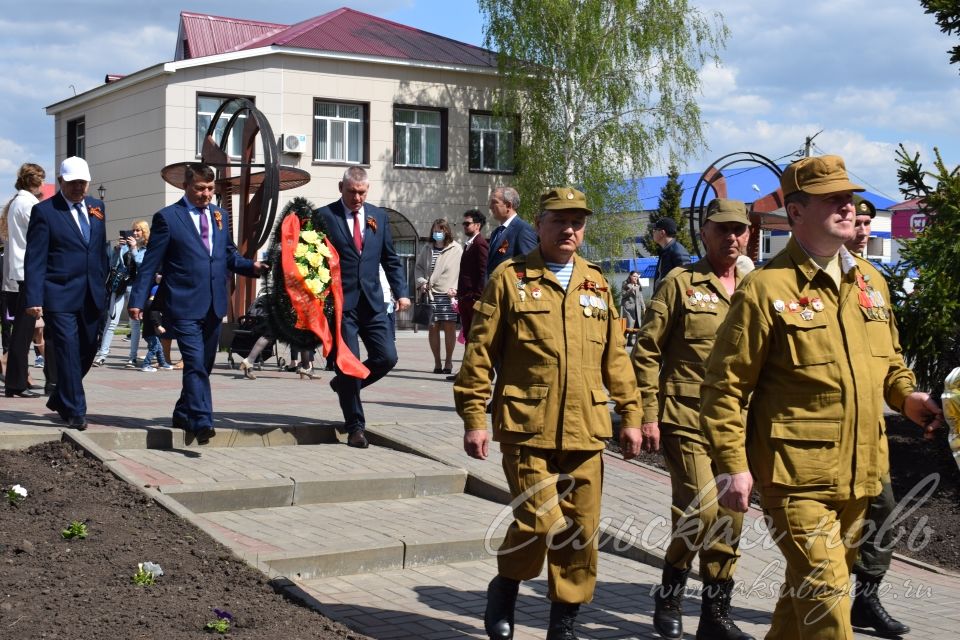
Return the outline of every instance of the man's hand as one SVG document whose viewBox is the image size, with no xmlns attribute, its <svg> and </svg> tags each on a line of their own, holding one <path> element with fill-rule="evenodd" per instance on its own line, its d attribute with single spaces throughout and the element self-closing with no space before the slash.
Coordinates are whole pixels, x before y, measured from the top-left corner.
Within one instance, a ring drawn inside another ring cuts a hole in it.
<svg viewBox="0 0 960 640">
<path fill-rule="evenodd" d="M 409 298 L 402 297 L 397 300 L 397 308 L 399 311 L 403 311 L 407 309 L 411 306 L 411 302 Z"/>
<path fill-rule="evenodd" d="M 628 460 L 634 458 L 640 453 L 642 445 L 642 428 L 634 427 L 621 427 L 619 440 L 622 456 L 624 460 Z"/>
<path fill-rule="evenodd" d="M 642 442 L 642 447 L 643 451 L 652 453 L 660 450 L 660 431 L 658 422 L 651 422 L 641 424 Z"/>
<path fill-rule="evenodd" d="M 271 264 L 268 262 L 254 261 L 254 271 L 255 275 L 259 276 L 269 272 L 271 268 Z"/>
<path fill-rule="evenodd" d="M 753 486 L 753 479 L 750 471 L 731 474 L 719 474 L 716 478 L 719 494 L 718 500 L 721 505 L 736 512 L 745 513 L 748 509 L 750 496 Z"/>
<path fill-rule="evenodd" d="M 482 460 L 487 459 L 489 448 L 489 435 L 486 429 L 468 430 L 464 435 L 463 441 L 465 452 L 471 457 Z"/>
<path fill-rule="evenodd" d="M 923 427 L 923 437 L 929 440 L 933 438 L 935 430 L 943 424 L 943 415 L 942 410 L 928 394 L 923 392 L 913 392 L 905 398 L 903 409 L 904 415 L 917 424 Z"/>
<path fill-rule="evenodd" d="M 35 318 L 39 318 L 42 317 L 42 307 L 29 307 L 24 310 L 27 314 Z"/>
<path fill-rule="evenodd" d="M 138 308 L 128 308 L 128 314 L 131 320 L 142 320 L 143 317 L 142 310 Z"/>
</svg>

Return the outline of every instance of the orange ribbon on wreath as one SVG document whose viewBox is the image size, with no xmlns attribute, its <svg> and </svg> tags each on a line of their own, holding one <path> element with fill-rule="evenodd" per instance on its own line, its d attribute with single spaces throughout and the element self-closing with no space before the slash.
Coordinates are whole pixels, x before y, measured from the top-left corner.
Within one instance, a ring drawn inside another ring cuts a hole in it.
<svg viewBox="0 0 960 640">
<path fill-rule="evenodd" d="M 342 339 L 341 327 L 343 306 L 343 296 L 338 254 L 328 238 L 323 239 L 331 254 L 328 261 L 331 275 L 331 280 L 328 290 L 333 295 L 334 307 L 335 335 L 331 335 L 329 324 L 323 311 L 325 294 L 322 298 L 315 296 L 306 285 L 305 279 L 298 270 L 294 254 L 299 241 L 301 229 L 300 221 L 297 215 L 288 215 L 282 225 L 282 241 L 281 256 L 285 287 L 297 317 L 296 328 L 311 331 L 321 340 L 323 347 L 323 355 L 327 357 L 336 339 L 336 365 L 346 375 L 362 379 L 368 377 L 369 371 L 352 352 Z"/>
</svg>

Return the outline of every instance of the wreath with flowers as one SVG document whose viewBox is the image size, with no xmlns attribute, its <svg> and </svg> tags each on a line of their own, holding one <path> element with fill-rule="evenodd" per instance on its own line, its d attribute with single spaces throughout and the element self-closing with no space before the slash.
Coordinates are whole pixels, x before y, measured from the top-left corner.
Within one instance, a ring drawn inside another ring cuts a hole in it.
<svg viewBox="0 0 960 640">
<path fill-rule="evenodd" d="M 339 255 L 328 237 L 321 217 L 315 213 L 312 204 L 304 198 L 298 196 L 285 206 L 273 235 L 267 258 L 274 267 L 270 271 L 266 286 L 266 294 L 269 301 L 267 319 L 272 334 L 279 340 L 299 350 L 308 350 L 322 346 L 322 354 L 327 357 L 335 347 L 337 367 L 345 374 L 363 379 L 370 373 L 343 342 L 341 330 L 343 295 L 339 267 Z"/>
</svg>

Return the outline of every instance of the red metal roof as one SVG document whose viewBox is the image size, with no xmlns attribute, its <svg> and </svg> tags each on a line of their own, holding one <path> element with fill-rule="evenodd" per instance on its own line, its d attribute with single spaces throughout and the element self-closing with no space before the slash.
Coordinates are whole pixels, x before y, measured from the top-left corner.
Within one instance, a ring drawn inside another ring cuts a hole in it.
<svg viewBox="0 0 960 640">
<path fill-rule="evenodd" d="M 311 50 L 469 66 L 496 67 L 496 55 L 488 50 L 417 29 L 344 7 L 290 26 L 181 12 L 181 36 L 186 42 L 184 57 L 196 58 L 205 55 L 272 46 L 278 46 Z"/>
<path fill-rule="evenodd" d="M 285 29 L 288 25 L 185 12 L 181 12 L 180 36 L 182 49 L 179 45 L 177 59 L 186 59 L 218 54 L 238 49 L 242 44 Z"/>
</svg>

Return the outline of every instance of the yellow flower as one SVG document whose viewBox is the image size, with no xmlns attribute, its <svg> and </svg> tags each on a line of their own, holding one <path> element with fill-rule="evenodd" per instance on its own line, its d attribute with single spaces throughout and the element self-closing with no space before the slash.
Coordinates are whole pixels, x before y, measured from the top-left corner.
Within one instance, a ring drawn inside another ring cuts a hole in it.
<svg viewBox="0 0 960 640">
<path fill-rule="evenodd" d="M 297 268 L 301 276 L 305 278 L 307 277 L 309 273 L 309 269 L 306 265 L 299 263 L 297 263 Z"/>
<path fill-rule="evenodd" d="M 310 247 L 307 245 L 302 243 L 298 243 L 294 253 L 294 257 L 302 257 L 306 255 L 310 252 Z"/>
<path fill-rule="evenodd" d="M 316 277 L 319 280 L 324 283 L 329 283 L 331 278 L 330 271 L 324 266 L 318 266 Z"/>
<path fill-rule="evenodd" d="M 320 294 L 324 288 L 324 284 L 317 277 L 312 279 L 306 280 L 306 284 L 310 291 L 316 296 Z"/>
<path fill-rule="evenodd" d="M 316 231 L 312 230 L 306 230 L 301 232 L 300 237 L 305 243 L 312 245 L 316 243 L 319 239 L 319 235 Z"/>
<path fill-rule="evenodd" d="M 313 267 L 319 267 L 323 261 L 323 257 L 317 253 L 307 253 L 305 257 L 308 263 Z"/>
<path fill-rule="evenodd" d="M 316 250 L 320 255 L 326 258 L 330 258 L 331 256 L 329 249 L 325 243 L 318 243 Z"/>
</svg>

